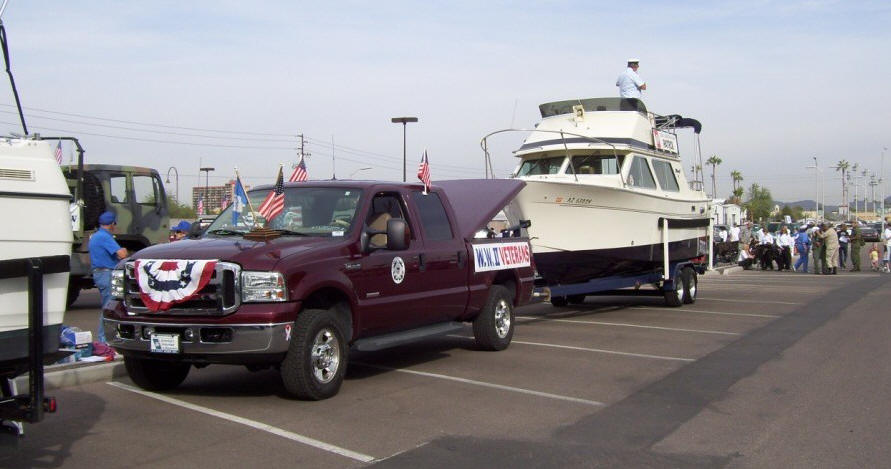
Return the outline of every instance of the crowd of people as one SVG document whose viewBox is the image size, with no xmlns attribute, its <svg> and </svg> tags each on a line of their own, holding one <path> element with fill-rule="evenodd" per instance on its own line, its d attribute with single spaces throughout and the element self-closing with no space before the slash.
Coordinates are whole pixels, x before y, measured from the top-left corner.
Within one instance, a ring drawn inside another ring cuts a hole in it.
<svg viewBox="0 0 891 469">
<path fill-rule="evenodd" d="M 850 260 L 850 271 L 854 272 L 861 271 L 861 253 L 866 244 L 863 238 L 858 222 L 854 221 L 850 225 L 843 223 L 836 225 L 830 222 L 817 224 L 812 222 L 798 227 L 794 235 L 786 225 L 782 226 L 777 233 L 770 233 L 764 228 L 752 229 L 752 223 L 748 222 L 743 226 L 734 225 L 726 235 L 730 242 L 739 242 L 738 264 L 747 269 L 759 266 L 763 270 L 774 270 L 833 275 L 838 273 L 838 269 L 847 269 Z M 873 242 L 869 249 L 869 257 L 872 270 L 876 271 L 889 272 L 889 254 L 891 254 L 891 227 L 887 227 L 881 235 L 881 245 Z"/>
</svg>

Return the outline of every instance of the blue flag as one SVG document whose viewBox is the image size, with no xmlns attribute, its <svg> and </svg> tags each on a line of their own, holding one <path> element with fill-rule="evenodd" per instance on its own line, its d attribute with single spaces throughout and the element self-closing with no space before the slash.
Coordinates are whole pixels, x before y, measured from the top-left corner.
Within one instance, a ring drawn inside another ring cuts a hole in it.
<svg viewBox="0 0 891 469">
<path fill-rule="evenodd" d="M 232 225 L 237 226 L 239 217 L 242 216 L 243 211 L 247 203 L 247 196 L 239 177 L 237 177 L 234 192 L 232 216 Z"/>
</svg>

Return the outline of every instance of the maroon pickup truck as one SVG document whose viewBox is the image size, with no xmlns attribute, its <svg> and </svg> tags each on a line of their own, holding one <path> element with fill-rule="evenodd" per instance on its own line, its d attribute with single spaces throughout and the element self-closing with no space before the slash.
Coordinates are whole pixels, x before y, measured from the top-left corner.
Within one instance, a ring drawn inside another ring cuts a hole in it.
<svg viewBox="0 0 891 469">
<path fill-rule="evenodd" d="M 460 329 L 470 321 L 478 348 L 498 351 L 509 346 L 514 328 L 513 308 L 530 300 L 534 283 L 531 249 L 526 238 L 476 239 L 477 232 L 524 187 L 521 180 L 441 181 L 426 194 L 420 184 L 348 181 L 326 181 L 285 184 L 282 212 L 268 221 L 256 212 L 271 188 L 262 186 L 248 193 L 250 205 L 233 204 L 210 225 L 201 238 L 148 247 L 120 263 L 112 278 L 113 300 L 104 306 L 104 326 L 111 345 L 124 355 L 128 374 L 137 385 L 154 391 L 175 388 L 185 379 L 191 367 L 212 364 L 240 364 L 252 369 L 279 367 L 285 389 L 298 398 L 317 400 L 336 395 L 344 377 L 350 348 L 369 352 Z"/>
</svg>

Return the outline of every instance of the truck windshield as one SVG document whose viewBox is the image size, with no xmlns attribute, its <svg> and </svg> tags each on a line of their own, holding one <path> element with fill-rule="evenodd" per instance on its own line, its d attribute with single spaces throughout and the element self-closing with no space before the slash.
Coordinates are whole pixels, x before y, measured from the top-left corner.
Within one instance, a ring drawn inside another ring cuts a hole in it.
<svg viewBox="0 0 891 469">
<path fill-rule="evenodd" d="M 231 204 L 213 222 L 205 232 L 213 236 L 228 236 L 246 233 L 254 227 L 281 230 L 286 234 L 328 237 L 338 237 L 346 235 L 353 229 L 356 211 L 359 204 L 362 190 L 355 188 L 293 187 L 284 189 L 284 207 L 281 213 L 269 220 L 258 213 L 259 208 L 268 194 L 269 190 L 253 191 L 248 193 L 253 214 L 248 206 L 244 206 L 239 214 L 236 210 L 236 204 Z"/>
</svg>

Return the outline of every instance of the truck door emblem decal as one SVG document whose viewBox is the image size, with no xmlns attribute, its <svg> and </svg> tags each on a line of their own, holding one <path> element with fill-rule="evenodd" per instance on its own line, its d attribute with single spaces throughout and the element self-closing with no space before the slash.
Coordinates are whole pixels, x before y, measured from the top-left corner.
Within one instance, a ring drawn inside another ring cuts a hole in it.
<svg viewBox="0 0 891 469">
<path fill-rule="evenodd" d="M 527 267 L 531 265 L 531 252 L 528 243 L 518 242 L 511 243 L 495 243 L 477 244 L 473 245 L 473 249 L 475 268 L 475 272 L 481 272 L 499 270 L 512 269 L 522 267 Z"/>
<path fill-rule="evenodd" d="M 391 275 L 394 283 L 399 284 L 404 280 L 406 272 L 405 264 L 402 258 L 397 255 L 393 260 L 391 264 Z"/>
<path fill-rule="evenodd" d="M 147 308 L 152 312 L 168 310 L 175 304 L 184 302 L 194 298 L 209 281 L 215 269 L 216 261 L 212 260 L 136 260 L 134 269 L 136 278 L 140 291 L 140 296 Z"/>
</svg>

